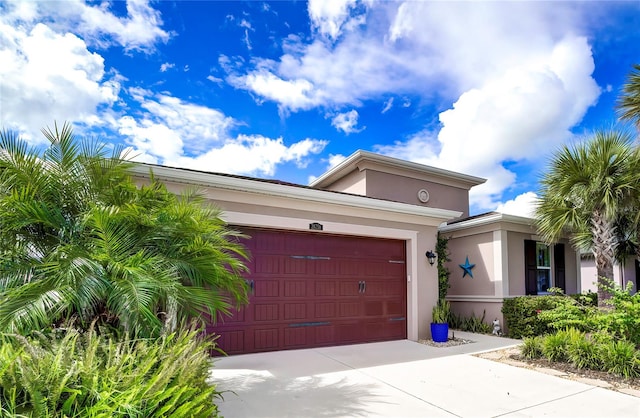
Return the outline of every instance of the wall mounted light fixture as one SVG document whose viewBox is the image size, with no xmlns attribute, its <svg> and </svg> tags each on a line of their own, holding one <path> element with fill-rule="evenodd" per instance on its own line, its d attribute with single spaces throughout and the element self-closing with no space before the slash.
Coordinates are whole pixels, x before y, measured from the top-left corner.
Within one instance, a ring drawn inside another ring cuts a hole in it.
<svg viewBox="0 0 640 418">
<path fill-rule="evenodd" d="M 425 254 L 428 259 L 430 265 L 434 265 L 437 256 L 433 251 L 429 250 Z"/>
</svg>

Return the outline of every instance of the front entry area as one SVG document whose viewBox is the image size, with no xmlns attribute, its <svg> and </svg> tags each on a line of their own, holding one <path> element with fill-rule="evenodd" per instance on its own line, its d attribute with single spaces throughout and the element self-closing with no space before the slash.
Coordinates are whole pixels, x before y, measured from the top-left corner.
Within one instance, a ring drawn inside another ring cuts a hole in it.
<svg viewBox="0 0 640 418">
<path fill-rule="evenodd" d="M 216 324 L 207 325 L 207 332 L 219 335 L 218 346 L 228 354 L 235 354 L 305 348 L 402 339 L 407 337 L 407 283 L 405 241 L 397 240 L 346 236 L 249 228 L 238 228 L 251 237 L 242 241 L 250 253 L 251 259 L 248 265 L 250 272 L 246 277 L 250 290 L 250 303 L 230 317 L 220 317 Z"/>
</svg>

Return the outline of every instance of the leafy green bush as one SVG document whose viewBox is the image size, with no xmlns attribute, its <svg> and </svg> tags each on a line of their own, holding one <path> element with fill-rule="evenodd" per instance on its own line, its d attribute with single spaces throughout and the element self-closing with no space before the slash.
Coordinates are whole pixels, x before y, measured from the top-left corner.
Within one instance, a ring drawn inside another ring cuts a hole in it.
<svg viewBox="0 0 640 418">
<path fill-rule="evenodd" d="M 640 376 L 640 368 L 639 355 L 633 343 L 626 341 L 614 341 L 603 345 L 601 350 L 603 369 L 608 372 L 613 374 L 617 374 L 627 378 L 632 378 Z"/>
<path fill-rule="evenodd" d="M 540 313 L 546 310 L 550 310 L 561 304 L 567 304 L 574 303 L 572 299 L 556 296 L 523 296 L 504 300 L 502 310 L 508 332 L 508 336 L 512 338 L 518 338 L 529 337 L 546 334 L 552 332 L 551 323 L 539 317 Z"/>
<path fill-rule="evenodd" d="M 564 361 L 568 360 L 568 347 L 578 339 L 584 338 L 584 335 L 577 330 L 570 328 L 569 329 L 556 332 L 556 333 L 545 336 L 542 343 L 542 352 L 545 358 L 551 361 Z"/>
<path fill-rule="evenodd" d="M 486 311 L 483 311 L 482 317 L 476 317 L 474 312 L 470 317 L 465 317 L 461 315 L 456 315 L 455 313 L 451 312 L 448 323 L 450 327 L 458 330 L 476 333 L 491 333 L 493 329 L 492 325 L 485 322 Z"/>
<path fill-rule="evenodd" d="M 72 329 L 63 332 L 61 336 L 36 334 L 28 337 L 6 334 L 0 335 L 0 416 L 27 416 L 110 417 L 115 416 L 138 417 L 206 417 L 218 415 L 213 400 L 220 395 L 214 386 L 207 383 L 210 365 L 209 351 L 215 346 L 212 341 L 200 339 L 197 331 L 184 331 L 159 338 L 119 341 L 111 336 L 100 336 L 92 329 L 82 334 Z"/>
<path fill-rule="evenodd" d="M 525 358 L 532 359 L 537 359 L 543 357 L 543 342 L 544 338 L 541 336 L 536 336 L 534 337 L 525 337 L 521 346 L 521 353 Z"/>
<path fill-rule="evenodd" d="M 571 341 L 568 347 L 567 358 L 576 368 L 583 369 L 599 370 L 602 369 L 602 363 L 600 353 L 600 345 L 594 340 L 583 335 L 583 338 Z"/>
</svg>

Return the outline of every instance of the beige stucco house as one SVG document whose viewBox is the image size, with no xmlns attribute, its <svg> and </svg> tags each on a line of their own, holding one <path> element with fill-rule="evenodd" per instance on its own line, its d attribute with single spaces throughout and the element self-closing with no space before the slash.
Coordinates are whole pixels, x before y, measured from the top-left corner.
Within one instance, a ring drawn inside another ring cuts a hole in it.
<svg viewBox="0 0 640 418">
<path fill-rule="evenodd" d="M 537 234 L 532 219 L 494 212 L 463 219 L 451 221 L 440 228 L 440 233 L 449 239 L 450 262 L 446 264 L 451 273 L 448 297 L 457 313 L 467 316 L 474 314 L 479 317 L 484 313 L 487 320 L 499 319 L 504 324 L 501 309 L 503 299 L 516 296 L 546 294 L 549 287 L 559 287 L 569 294 L 580 292 L 580 258 L 566 240 L 550 245 L 545 244 Z M 470 269 L 473 275 L 466 274 L 462 266 L 468 261 L 476 266 Z"/>
<path fill-rule="evenodd" d="M 362 151 L 358 151 L 307 186 L 275 181 L 160 166 L 137 165 L 136 174 L 142 183 L 149 178 L 149 169 L 174 192 L 195 186 L 222 210 L 225 221 L 252 237 L 243 242 L 251 253 L 247 283 L 250 289 L 250 304 L 230 318 L 221 318 L 208 329 L 220 335 L 219 344 L 229 354 L 400 339 L 428 338 L 431 310 L 438 297 L 437 267 L 428 263 L 425 252 L 435 250 L 438 230 L 450 237 L 451 300 L 455 310 L 464 313 L 473 311 L 501 318 L 500 307 L 503 298 L 526 293 L 525 276 L 535 272 L 526 270 L 525 246 L 537 240 L 529 220 L 496 214 L 468 217 L 470 188 L 483 183 L 484 179 Z M 576 257 L 568 245 L 564 245 L 562 262 L 556 255 L 560 250 L 554 249 L 550 259 L 550 283 L 556 283 L 561 273 L 570 292 L 577 291 L 578 271 Z M 459 266 L 466 257 L 474 264 L 473 277 L 461 277 Z"/>
</svg>

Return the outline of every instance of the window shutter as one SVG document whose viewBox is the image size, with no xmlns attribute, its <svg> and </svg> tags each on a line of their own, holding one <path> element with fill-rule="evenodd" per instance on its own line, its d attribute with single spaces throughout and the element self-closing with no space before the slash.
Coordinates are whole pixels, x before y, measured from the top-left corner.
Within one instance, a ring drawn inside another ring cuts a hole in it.
<svg viewBox="0 0 640 418">
<path fill-rule="evenodd" d="M 527 295 L 537 295 L 537 274 L 536 251 L 536 242 L 531 240 L 524 240 L 525 252 L 525 291 Z"/>
<path fill-rule="evenodd" d="M 564 248 L 564 244 L 555 244 L 554 247 L 555 281 L 554 286 L 563 289 L 566 293 L 565 272 L 565 263 Z"/>
</svg>

